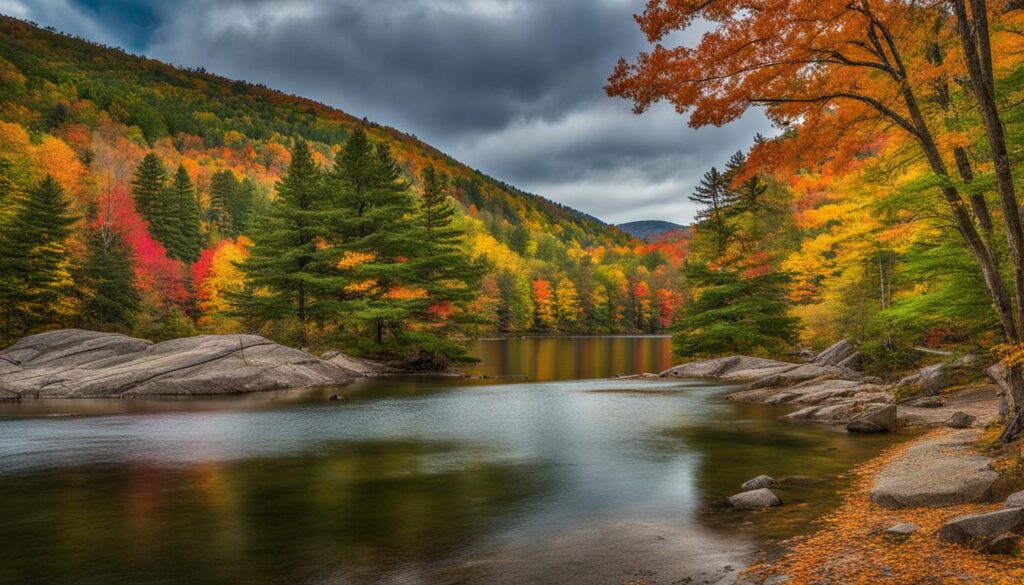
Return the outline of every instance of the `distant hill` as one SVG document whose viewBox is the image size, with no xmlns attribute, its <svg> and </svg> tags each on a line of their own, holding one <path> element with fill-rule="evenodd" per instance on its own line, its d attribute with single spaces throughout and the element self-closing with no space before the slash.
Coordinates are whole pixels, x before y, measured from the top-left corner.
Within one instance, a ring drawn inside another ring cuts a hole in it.
<svg viewBox="0 0 1024 585">
<path fill-rule="evenodd" d="M 640 240 L 647 241 L 654 237 L 659 236 L 674 231 L 680 231 L 684 234 L 688 232 L 688 227 L 667 221 L 655 220 L 642 220 L 619 224 L 616 227 Z"/>
</svg>

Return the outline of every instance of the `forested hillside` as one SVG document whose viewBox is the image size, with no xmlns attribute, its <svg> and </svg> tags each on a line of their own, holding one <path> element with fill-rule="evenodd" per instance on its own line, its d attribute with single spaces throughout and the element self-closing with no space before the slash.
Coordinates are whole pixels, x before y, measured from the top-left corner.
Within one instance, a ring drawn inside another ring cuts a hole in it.
<svg viewBox="0 0 1024 585">
<path fill-rule="evenodd" d="M 311 235 L 310 246 L 325 249 L 346 217 L 339 214 L 357 162 L 342 162 L 353 139 L 378 155 L 376 165 L 394 165 L 394 177 L 381 180 L 412 199 L 389 211 L 388 225 L 421 225 L 429 173 L 442 190 L 439 210 L 451 203 L 455 212 L 442 227 L 460 234 L 453 241 L 477 274 L 466 282 L 474 291 L 452 304 L 421 287 L 378 284 L 362 292 L 377 309 L 352 305 L 357 293 L 319 290 L 320 299 L 350 297 L 331 310 L 358 312 L 379 325 L 397 313 L 384 301 L 411 294 L 423 310 L 402 313 L 407 326 L 384 329 L 444 329 L 447 337 L 484 333 L 655 331 L 668 326 L 679 303 L 677 273 L 685 254 L 679 242 L 642 243 L 601 221 L 536 195 L 525 193 L 463 165 L 412 136 L 299 97 L 196 70 L 181 69 L 3 16 L 0 20 L 0 215 L 7 261 L 3 262 L 3 340 L 7 343 L 30 331 L 69 325 L 126 331 L 156 339 L 192 333 L 255 330 L 292 343 L 331 345 L 366 333 L 349 319 L 311 318 L 308 329 L 297 324 L 299 308 L 285 305 L 257 320 L 253 301 L 268 291 L 270 280 L 247 278 L 246 264 L 281 219 L 284 179 L 306 172 L 318 186 L 308 193 L 335 190 L 316 202 L 323 229 Z M 384 253 L 370 239 L 358 245 L 349 240 L 335 245 L 352 253 L 334 259 L 355 265 L 413 263 L 407 252 Z M 310 169 L 296 169 L 296 150 L 309 158 Z"/>
</svg>

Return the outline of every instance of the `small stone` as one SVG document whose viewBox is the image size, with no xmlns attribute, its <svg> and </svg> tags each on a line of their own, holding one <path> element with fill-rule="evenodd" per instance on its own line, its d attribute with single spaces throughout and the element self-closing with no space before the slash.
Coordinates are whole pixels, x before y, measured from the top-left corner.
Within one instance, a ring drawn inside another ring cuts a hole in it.
<svg viewBox="0 0 1024 585">
<path fill-rule="evenodd" d="M 945 426 L 950 428 L 959 429 L 968 428 L 973 424 L 975 417 L 961 411 L 956 411 L 944 423 Z"/>
<path fill-rule="evenodd" d="M 915 524 L 910 522 L 903 522 L 890 527 L 884 531 L 883 535 L 890 540 L 904 540 L 910 537 L 913 533 L 917 531 L 919 527 Z"/>
<path fill-rule="evenodd" d="M 779 506 L 783 503 L 770 489 L 762 488 L 740 493 L 729 497 L 728 500 L 732 507 L 739 509 L 755 509 Z"/>
<path fill-rule="evenodd" d="M 1009 533 L 1005 533 L 990 541 L 981 548 L 981 552 L 990 554 L 1013 555 L 1017 550 L 1017 540 Z"/>
<path fill-rule="evenodd" d="M 741 488 L 746 491 L 772 487 L 775 483 L 775 480 L 769 476 L 765 475 L 760 475 L 742 484 Z"/>
<path fill-rule="evenodd" d="M 1024 508 L 1024 491 L 1020 491 L 1010 495 L 1006 500 L 1004 506 L 1006 508 Z"/>
</svg>

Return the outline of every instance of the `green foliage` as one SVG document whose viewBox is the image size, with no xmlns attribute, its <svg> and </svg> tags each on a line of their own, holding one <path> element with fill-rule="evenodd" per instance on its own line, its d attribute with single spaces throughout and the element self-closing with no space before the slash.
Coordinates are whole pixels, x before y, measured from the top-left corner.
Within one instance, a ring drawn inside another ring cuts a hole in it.
<svg viewBox="0 0 1024 585">
<path fill-rule="evenodd" d="M 172 200 L 177 202 L 180 232 L 176 249 L 172 250 L 172 256 L 190 263 L 194 262 L 198 259 L 203 246 L 200 219 L 201 212 L 198 199 L 191 179 L 184 165 L 179 165 L 170 188 Z"/>
<path fill-rule="evenodd" d="M 88 292 L 83 309 L 83 322 L 89 327 L 101 330 L 129 331 L 133 327 L 140 304 L 140 296 L 136 289 L 134 279 L 134 264 L 131 253 L 117 232 L 105 225 L 90 230 L 86 259 L 82 268 L 83 284 Z"/>
<path fill-rule="evenodd" d="M 674 352 L 678 357 L 717 356 L 737 353 L 749 355 L 778 355 L 796 342 L 799 320 L 787 315 L 790 305 L 785 288 L 789 281 L 788 275 L 778 272 L 749 276 L 730 271 L 716 271 L 700 265 L 691 264 L 686 267 L 685 274 L 690 285 L 699 289 L 697 296 L 684 306 L 673 339 Z"/>
<path fill-rule="evenodd" d="M 314 264 L 317 238 L 322 234 L 321 219 L 318 209 L 323 192 L 321 171 L 315 164 L 305 143 L 299 143 L 293 153 L 289 168 L 278 184 L 277 195 L 252 237 L 254 243 L 249 258 L 239 267 L 244 271 L 248 286 L 259 293 L 238 296 L 233 299 L 239 311 L 255 321 L 263 321 L 294 318 L 298 324 L 295 340 L 303 347 L 309 344 L 308 325 L 311 315 L 319 311 L 307 289 L 318 277 Z"/>
<path fill-rule="evenodd" d="M 3 342 L 11 342 L 43 325 L 55 322 L 62 311 L 61 306 L 72 294 L 75 285 L 71 280 L 69 260 L 65 250 L 65 244 L 74 221 L 61 188 L 48 174 L 39 184 L 19 197 L 15 213 L 0 236 L 0 336 Z"/>
</svg>

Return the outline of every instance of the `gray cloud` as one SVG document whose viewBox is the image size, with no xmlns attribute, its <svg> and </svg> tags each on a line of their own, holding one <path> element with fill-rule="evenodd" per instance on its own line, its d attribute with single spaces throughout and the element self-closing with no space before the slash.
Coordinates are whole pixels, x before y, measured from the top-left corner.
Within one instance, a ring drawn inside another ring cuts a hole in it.
<svg viewBox="0 0 1024 585">
<path fill-rule="evenodd" d="M 633 116 L 627 103 L 605 97 L 601 87 L 619 56 L 632 57 L 645 43 L 631 15 L 644 7 L 640 0 L 183 0 L 172 4 L 147 0 L 79 0 L 89 7 L 62 18 L 56 5 L 68 5 L 68 0 L 0 0 L 0 9 L 14 1 L 42 22 L 104 40 L 118 36 L 117 19 L 89 17 L 113 12 L 153 15 L 153 23 L 139 48 L 154 57 L 268 85 L 292 93 L 303 95 L 415 134 L 470 165 L 525 189 L 545 195 L 613 222 L 653 218 L 688 222 L 694 211 L 685 197 L 709 165 L 722 163 L 732 151 L 748 147 L 755 132 L 770 133 L 770 126 L 761 115 L 751 115 L 728 127 L 693 130 L 669 107 L 657 108 L 641 117 Z M 137 35 L 138 18 L 120 27 Z"/>
</svg>

